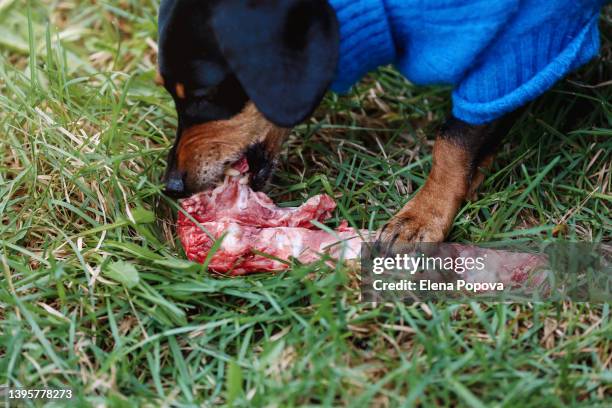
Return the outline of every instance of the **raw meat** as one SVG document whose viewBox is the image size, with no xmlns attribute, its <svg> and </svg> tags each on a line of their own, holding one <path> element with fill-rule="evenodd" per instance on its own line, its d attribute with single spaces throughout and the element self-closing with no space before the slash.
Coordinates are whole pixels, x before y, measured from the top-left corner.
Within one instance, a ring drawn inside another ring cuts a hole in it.
<svg viewBox="0 0 612 408">
<path fill-rule="evenodd" d="M 319 259 L 324 252 L 334 258 L 343 257 L 349 259 L 358 257 L 362 241 L 358 232 L 343 222 L 334 234 L 318 229 L 312 224 L 311 220 L 322 222 L 329 218 L 336 206 L 334 200 L 325 194 L 312 197 L 299 207 L 291 208 L 279 208 L 263 193 L 254 191 L 241 180 L 242 174 L 248 170 L 245 159 L 233 167 L 237 170 L 237 176 L 227 176 L 223 184 L 213 190 L 200 193 L 182 201 L 182 208 L 202 226 L 199 226 L 180 211 L 178 219 L 178 233 L 188 258 L 200 263 L 204 262 L 215 241 L 225 234 L 220 246 L 210 260 L 208 266 L 212 270 L 233 275 L 239 275 L 252 272 L 281 270 L 288 267 L 288 258 L 293 257 L 305 264 Z"/>
<path fill-rule="evenodd" d="M 466 270 L 463 274 L 462 278 L 469 282 L 500 282 L 510 286 L 519 286 L 523 283 L 529 280 L 529 286 L 533 287 L 537 287 L 542 284 L 545 277 L 544 271 L 538 271 L 547 265 L 547 258 L 545 255 L 496 249 L 484 248 L 473 245 L 449 244 L 453 251 L 452 257 L 456 258 L 471 259 L 482 258 L 486 259 L 486 268 L 481 270 L 475 267 Z"/>
<path fill-rule="evenodd" d="M 209 260 L 208 267 L 214 271 L 231 275 L 241 275 L 255 272 L 283 270 L 289 266 L 288 260 L 292 257 L 303 263 L 309 263 L 320 259 L 323 253 L 333 258 L 354 259 L 359 257 L 363 240 L 371 241 L 375 238 L 366 230 L 356 230 L 349 227 L 345 221 L 332 233 L 317 228 L 311 221 L 323 222 L 329 218 L 336 206 L 334 200 L 326 195 L 318 195 L 310 198 L 301 207 L 279 208 L 264 193 L 252 191 L 246 182 L 248 167 L 244 159 L 234 165 L 233 176 L 227 176 L 223 184 L 213 190 L 200 193 L 182 201 L 181 205 L 189 217 L 180 211 L 178 218 L 178 234 L 188 258 L 199 263 L 205 262 L 215 242 L 222 238 L 220 245 Z M 486 271 L 466 270 L 462 278 L 470 282 L 488 282 L 495 281 L 513 285 L 522 283 L 529 277 L 529 273 L 543 264 L 546 258 L 538 255 L 481 248 L 476 246 L 457 244 L 451 244 L 439 249 L 453 257 L 488 257 Z"/>
</svg>

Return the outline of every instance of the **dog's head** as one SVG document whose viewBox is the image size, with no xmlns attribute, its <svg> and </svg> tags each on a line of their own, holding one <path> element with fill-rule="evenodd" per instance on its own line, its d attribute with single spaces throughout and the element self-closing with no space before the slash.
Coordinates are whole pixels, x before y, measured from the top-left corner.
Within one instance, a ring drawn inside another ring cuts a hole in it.
<svg viewBox="0 0 612 408">
<path fill-rule="evenodd" d="M 159 62 L 160 80 L 174 98 L 178 116 L 177 138 L 169 156 L 166 177 L 167 192 L 177 197 L 204 190 L 219 180 L 226 166 L 244 156 L 248 158 L 254 188 L 262 187 L 271 171 L 275 157 L 289 128 L 305 119 L 318 105 L 331 81 L 336 67 L 338 48 L 338 26 L 334 12 L 325 0 L 162 0 L 159 17 Z"/>
</svg>

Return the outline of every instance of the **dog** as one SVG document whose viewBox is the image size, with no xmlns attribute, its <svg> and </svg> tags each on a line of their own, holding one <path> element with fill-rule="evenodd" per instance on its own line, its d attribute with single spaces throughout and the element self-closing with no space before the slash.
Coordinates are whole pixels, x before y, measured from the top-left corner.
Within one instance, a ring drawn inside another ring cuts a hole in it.
<svg viewBox="0 0 612 408">
<path fill-rule="evenodd" d="M 330 87 L 345 88 L 378 65 L 394 62 L 407 77 L 417 83 L 450 83 L 455 85 L 453 114 L 438 131 L 433 149 L 433 166 L 425 183 L 416 194 L 383 228 L 383 237 L 398 242 L 439 242 L 445 239 L 462 204 L 485 178 L 481 169 L 490 167 L 499 142 L 512 126 L 521 106 L 538 96 L 569 71 L 587 62 L 598 51 L 597 15 L 603 2 L 599 0 L 556 0 L 549 2 L 530 0 L 504 0 L 497 2 L 466 0 L 435 0 L 422 7 L 423 2 L 391 0 L 162 0 L 159 16 L 159 65 L 158 80 L 174 98 L 178 117 L 176 141 L 169 154 L 165 182 L 167 194 L 178 199 L 209 188 L 221 180 L 225 167 L 246 155 L 251 171 L 250 184 L 255 189 L 261 189 L 271 174 L 283 141 L 292 127 L 310 116 Z"/>
</svg>

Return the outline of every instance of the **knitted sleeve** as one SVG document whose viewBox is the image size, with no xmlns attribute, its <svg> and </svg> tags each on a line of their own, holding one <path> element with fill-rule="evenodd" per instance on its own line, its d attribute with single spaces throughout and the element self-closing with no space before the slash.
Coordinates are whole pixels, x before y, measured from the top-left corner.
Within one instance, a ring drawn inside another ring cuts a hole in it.
<svg viewBox="0 0 612 408">
<path fill-rule="evenodd" d="M 497 39 L 481 56 L 478 61 L 459 83 L 453 93 L 453 113 L 455 117 L 472 124 L 481 124 L 489 122 L 516 109 L 539 96 L 567 74 L 596 56 L 599 48 L 598 18 L 602 0 L 573 0 L 569 1 L 557 0 L 546 3 L 537 1 L 524 1 L 525 4 L 517 15 L 517 20 L 511 23 L 503 36 Z"/>
</svg>

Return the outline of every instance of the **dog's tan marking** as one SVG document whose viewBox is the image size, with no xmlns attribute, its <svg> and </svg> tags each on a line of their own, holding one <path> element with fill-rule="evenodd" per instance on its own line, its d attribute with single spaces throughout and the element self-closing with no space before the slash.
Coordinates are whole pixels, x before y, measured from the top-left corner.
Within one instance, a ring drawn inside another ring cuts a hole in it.
<svg viewBox="0 0 612 408">
<path fill-rule="evenodd" d="M 203 185 L 215 181 L 223 174 L 225 166 L 239 159 L 248 147 L 256 143 L 263 143 L 271 158 L 276 156 L 289 130 L 275 125 L 270 122 L 258 111 L 253 103 L 249 102 L 241 112 L 229 119 L 209 122 L 188 128 L 181 134 L 176 154 L 178 170 L 185 174 L 185 180 L 187 187 L 190 191 L 199 191 Z"/>
<path fill-rule="evenodd" d="M 164 79 L 160 72 L 158 71 L 157 71 L 154 79 L 154 83 L 160 86 L 164 86 Z"/>
<path fill-rule="evenodd" d="M 474 171 L 470 185 L 469 191 L 467 197 L 469 200 L 474 201 L 477 199 L 477 190 L 484 180 L 486 176 L 484 170 L 489 170 L 492 166 L 494 160 L 495 154 L 491 154 L 484 157 L 479 163 Z"/>
<path fill-rule="evenodd" d="M 471 177 L 470 170 L 470 157 L 468 152 L 448 140 L 438 139 L 434 144 L 432 169 L 424 185 L 417 193 L 389 223 L 385 228 L 383 238 L 390 240 L 397 237 L 397 242 L 440 242 L 444 240 L 452 225 L 454 218 L 467 195 L 470 188 Z"/>
<path fill-rule="evenodd" d="M 175 88 L 176 94 L 178 98 L 183 99 L 185 98 L 185 89 L 184 84 L 180 83 L 176 83 Z"/>
</svg>

